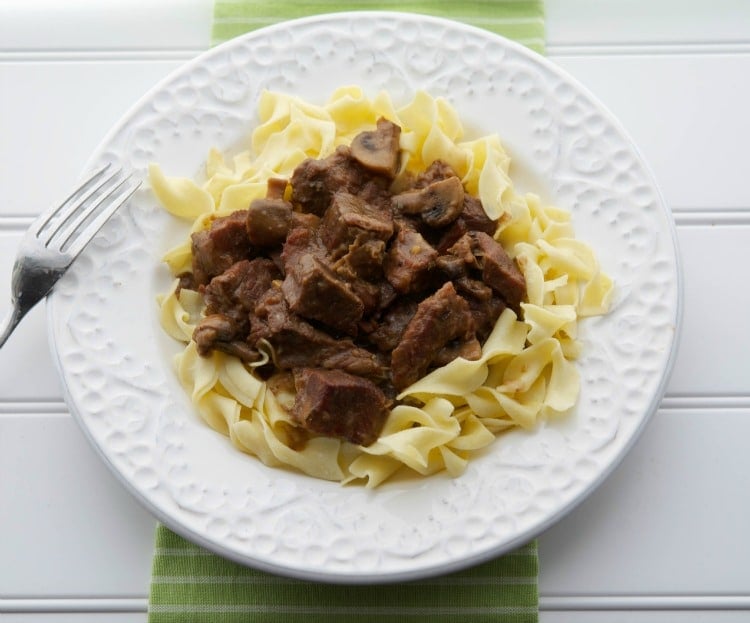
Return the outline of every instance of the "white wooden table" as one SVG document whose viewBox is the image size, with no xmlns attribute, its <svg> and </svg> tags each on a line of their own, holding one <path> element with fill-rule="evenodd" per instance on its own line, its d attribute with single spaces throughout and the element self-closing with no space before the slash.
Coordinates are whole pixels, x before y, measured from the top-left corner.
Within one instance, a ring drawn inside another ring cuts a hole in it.
<svg viewBox="0 0 750 623">
<path fill-rule="evenodd" d="M 542 623 L 750 621 L 750 350 L 748 266 L 750 262 L 750 3 L 743 0 L 607 0 L 547 0 L 548 55 L 590 88 L 623 122 L 652 166 L 677 222 L 685 273 L 684 329 L 678 360 L 662 406 L 625 462 L 588 500 L 540 538 L 540 601 Z M 0 620 L 11 622 L 145 621 L 155 521 L 125 491 L 93 453 L 66 409 L 48 348 L 44 305 L 35 309 L 0 353 Z M 18 240 L 34 214 L 63 196 L 108 128 L 158 79 L 209 46 L 212 0 L 122 1 L 4 0 L 0 12 L 0 298 L 9 291 L 11 265 Z"/>
</svg>

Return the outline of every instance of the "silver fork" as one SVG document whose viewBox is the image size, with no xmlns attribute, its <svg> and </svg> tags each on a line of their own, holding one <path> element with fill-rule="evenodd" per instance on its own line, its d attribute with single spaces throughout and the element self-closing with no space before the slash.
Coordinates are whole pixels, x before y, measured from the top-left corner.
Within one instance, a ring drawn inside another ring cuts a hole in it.
<svg viewBox="0 0 750 623">
<path fill-rule="evenodd" d="M 120 169 L 109 171 L 110 165 L 105 165 L 93 173 L 61 203 L 39 216 L 32 224 L 22 239 L 12 273 L 12 308 L 6 316 L 0 335 L 1 348 L 15 328 L 28 311 L 50 292 L 56 283 L 98 231 L 120 206 L 124 204 L 141 184 L 130 181 L 131 175 L 119 180 Z"/>
</svg>

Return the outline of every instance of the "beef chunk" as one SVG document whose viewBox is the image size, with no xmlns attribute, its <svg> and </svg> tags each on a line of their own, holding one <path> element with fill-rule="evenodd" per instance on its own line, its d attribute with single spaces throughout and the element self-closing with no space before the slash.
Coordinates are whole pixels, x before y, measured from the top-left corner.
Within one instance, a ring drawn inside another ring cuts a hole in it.
<svg viewBox="0 0 750 623">
<path fill-rule="evenodd" d="M 373 131 L 366 131 L 359 134 L 352 140 L 351 149 L 352 157 L 364 167 L 375 172 L 391 178 L 395 177 L 399 167 L 399 143 L 401 128 L 388 120 L 381 118 L 377 121 L 377 129 Z"/>
<path fill-rule="evenodd" d="M 453 282 L 457 291 L 468 303 L 474 320 L 477 338 L 482 343 L 487 339 L 501 313 L 506 307 L 504 300 L 488 286 L 480 281 L 464 276 Z"/>
<path fill-rule="evenodd" d="M 196 343 L 200 355 L 207 356 L 215 349 L 236 356 L 244 361 L 258 361 L 259 353 L 247 343 L 246 339 L 250 326 L 250 316 L 259 297 L 281 276 L 273 261 L 262 258 L 257 258 L 251 261 L 245 259 L 235 263 L 220 275 L 213 278 L 208 285 L 200 287 L 206 303 L 206 317 L 200 321 L 193 333 L 193 339 Z"/>
<path fill-rule="evenodd" d="M 463 210 L 459 218 L 459 224 L 464 227 L 467 231 L 480 231 L 493 236 L 497 227 L 497 222 L 489 218 L 482 205 L 481 201 L 477 198 L 470 195 L 465 195 L 464 200 Z"/>
<path fill-rule="evenodd" d="M 438 228 L 446 227 L 455 221 L 463 211 L 464 197 L 464 190 L 459 178 L 455 176 L 443 180 L 437 181 L 420 190 L 413 190 L 393 196 L 391 200 L 393 208 L 397 213 L 414 215 L 418 215 L 427 226 Z"/>
<path fill-rule="evenodd" d="M 352 335 L 356 334 L 357 324 L 364 314 L 364 304 L 347 283 L 337 277 L 324 263 L 321 259 L 309 254 L 303 254 L 297 263 L 290 267 L 282 284 L 282 289 L 292 311 L 306 318 L 318 321 L 336 330 Z"/>
<path fill-rule="evenodd" d="M 520 313 L 520 304 L 526 296 L 526 288 L 525 279 L 513 260 L 509 257 L 500 244 L 484 232 L 469 232 L 463 236 L 449 249 L 450 253 L 459 257 L 469 266 L 474 267 L 481 271 L 482 281 L 503 297 L 508 306 L 518 314 Z"/>
<path fill-rule="evenodd" d="M 386 256 L 386 240 L 392 233 L 394 226 L 391 217 L 374 219 L 369 213 L 355 214 L 349 213 L 348 217 L 337 210 L 337 200 L 334 203 L 327 213 L 321 224 L 321 236 L 326 243 L 336 249 L 327 256 L 332 260 L 331 266 L 335 273 L 349 284 L 354 292 L 364 301 L 366 313 L 379 305 L 378 283 L 383 279 L 383 267 Z M 339 214 L 339 220 L 331 217 L 335 214 Z M 350 226 L 346 227 L 346 220 Z M 374 300 L 372 304 L 367 303 Z"/>
<path fill-rule="evenodd" d="M 357 324 L 364 314 L 364 305 L 346 282 L 338 277 L 328 265 L 314 232 L 304 228 L 299 228 L 291 233 L 287 238 L 282 255 L 286 276 L 282 284 L 282 290 L 292 311 L 300 316 L 320 322 L 336 330 L 352 335 L 356 334 Z"/>
<path fill-rule="evenodd" d="M 294 171 L 291 178 L 292 190 L 292 202 L 300 211 L 312 213 L 322 217 L 330 203 L 332 192 L 328 179 L 334 155 L 325 160 L 309 159 L 302 162 Z"/>
<path fill-rule="evenodd" d="M 251 202 L 248 212 L 246 225 L 248 238 L 252 244 L 261 247 L 271 247 L 281 245 L 284 241 L 292 224 L 292 207 L 290 203 L 281 199 L 256 199 Z"/>
<path fill-rule="evenodd" d="M 398 300 L 392 307 L 387 309 L 373 331 L 370 332 L 367 336 L 368 341 L 377 347 L 378 350 L 385 353 L 390 353 L 397 347 L 407 326 L 417 311 L 418 301 L 415 299 L 406 298 Z"/>
<path fill-rule="evenodd" d="M 379 175 L 366 169 L 353 158 L 349 147 L 339 146 L 333 154 L 322 160 L 309 159 L 302 162 L 294 171 L 291 179 L 292 191 L 292 203 L 298 210 L 322 216 L 330 205 L 333 195 L 337 192 L 346 192 L 359 195 L 360 198 L 369 203 L 387 203 L 390 180 L 387 176 Z"/>
<path fill-rule="evenodd" d="M 497 222 L 490 219 L 485 212 L 480 200 L 470 195 L 466 194 L 464 197 L 463 210 L 459 216 L 448 229 L 443 231 L 440 240 L 436 243 L 436 247 L 442 253 L 446 252 L 448 248 L 454 244 L 457 240 L 470 231 L 480 231 L 492 236 L 497 228 Z"/>
<path fill-rule="evenodd" d="M 435 262 L 434 273 L 435 271 L 435 279 L 443 283 L 446 281 L 452 281 L 466 276 L 466 264 L 462 259 L 451 254 L 439 255 Z"/>
<path fill-rule="evenodd" d="M 228 216 L 217 218 L 213 221 L 208 229 L 193 233 L 192 238 L 193 272 L 196 284 L 201 285 L 208 283 L 210 279 L 222 273 L 233 264 L 250 256 L 250 246 L 246 231 L 247 210 L 240 210 Z"/>
<path fill-rule="evenodd" d="M 413 184 L 413 188 L 418 189 L 423 189 L 435 182 L 444 180 L 453 177 L 458 177 L 452 166 L 439 159 L 432 162 L 426 170 L 417 176 Z"/>
<path fill-rule="evenodd" d="M 292 215 L 291 225 L 289 231 L 299 227 L 304 227 L 310 229 L 318 229 L 320 222 L 320 217 L 311 213 L 307 213 L 293 212 Z"/>
<path fill-rule="evenodd" d="M 336 339 L 327 333 L 316 328 L 295 314 L 291 312 L 279 287 L 273 286 L 263 296 L 256 306 L 254 315 L 251 319 L 251 329 L 248 341 L 253 346 L 263 338 L 274 347 L 274 362 L 279 368 L 288 370 L 301 367 L 320 367 L 330 369 L 341 369 L 352 374 L 378 380 L 387 378 L 387 370 L 383 362 L 377 357 L 365 349 L 358 347 L 349 339 Z"/>
<path fill-rule="evenodd" d="M 200 356 L 209 356 L 213 350 L 218 350 L 237 357 L 246 362 L 258 361 L 260 357 L 259 353 L 248 344 L 244 338 L 245 333 L 230 317 L 219 313 L 206 316 L 201 320 L 194 330 L 192 337 L 196 344 Z"/>
<path fill-rule="evenodd" d="M 467 302 L 457 294 L 453 284 L 449 282 L 440 288 L 437 292 L 420 303 L 414 316 L 407 326 L 397 347 L 393 350 L 391 360 L 392 383 L 397 390 L 402 390 L 418 380 L 434 365 L 434 361 L 441 349 L 455 340 L 463 342 L 475 340 L 474 322 Z"/>
<path fill-rule="evenodd" d="M 480 358 L 482 351 L 480 341 L 476 338 L 466 340 L 457 340 L 450 343 L 443 347 L 436 355 L 432 362 L 432 366 L 437 367 L 446 365 L 455 359 L 461 357 L 467 360 L 476 360 Z"/>
<path fill-rule="evenodd" d="M 182 289 L 195 290 L 197 291 L 199 287 L 195 279 L 194 272 L 188 271 L 177 275 L 178 283 L 176 289 L 176 293 L 178 296 Z"/>
<path fill-rule="evenodd" d="M 294 371 L 296 395 L 292 413 L 302 427 L 315 433 L 343 439 L 358 445 L 370 445 L 377 439 L 389 413 L 388 401 L 384 393 L 371 381 L 337 370 L 304 368 Z"/>
<path fill-rule="evenodd" d="M 195 328 L 193 335 L 193 339 L 196 343 L 199 354 L 203 356 L 208 356 L 213 350 L 217 342 L 230 342 L 238 338 L 239 332 L 236 325 L 231 318 L 222 314 L 214 314 L 204 317 Z"/>
<path fill-rule="evenodd" d="M 344 254 L 353 243 L 363 243 L 370 240 L 388 241 L 392 236 L 394 229 L 393 219 L 389 210 L 370 205 L 357 196 L 344 192 L 338 192 L 333 195 L 331 204 L 324 216 L 320 225 L 320 237 L 333 258 L 337 258 Z"/>
<path fill-rule="evenodd" d="M 291 178 L 292 192 L 292 203 L 299 211 L 312 213 L 322 217 L 330 204 L 333 193 L 337 190 L 336 181 L 345 188 L 356 186 L 350 178 L 357 176 L 358 172 L 351 164 L 348 151 L 340 149 L 326 159 L 307 159 L 295 168 Z"/>
<path fill-rule="evenodd" d="M 377 322 L 377 317 L 378 313 L 387 308 L 397 296 L 397 294 L 391 285 L 385 280 L 373 282 L 357 279 L 350 282 L 350 286 L 357 296 L 362 300 L 364 307 L 363 321 L 359 323 L 358 328 L 366 333 L 372 330 Z"/>
<path fill-rule="evenodd" d="M 346 282 L 348 286 L 357 298 L 361 301 L 363 308 L 362 317 L 370 314 L 379 309 L 381 304 L 380 301 L 381 291 L 377 284 L 360 279 L 354 279 Z M 349 333 L 354 336 L 359 330 Z M 361 326 L 358 320 L 357 327 Z"/>
<path fill-rule="evenodd" d="M 414 292 L 424 288 L 429 280 L 430 273 L 434 266 L 439 253 L 429 244 L 421 234 L 401 220 L 398 227 L 398 232 L 390 247 L 385 260 L 384 267 L 386 277 L 397 292 L 402 293 Z"/>
<path fill-rule="evenodd" d="M 283 270 L 285 274 L 294 264 L 299 262 L 302 256 L 310 254 L 322 260 L 326 260 L 326 249 L 322 244 L 316 230 L 305 227 L 299 227 L 291 230 L 285 241 L 280 258 L 283 266 Z"/>
<path fill-rule="evenodd" d="M 249 329 L 249 321 L 248 314 L 252 312 L 258 299 L 271 285 L 274 280 L 282 278 L 280 272 L 271 260 L 263 258 L 258 258 L 251 260 L 242 260 L 234 264 L 221 274 L 213 278 L 208 285 L 202 288 L 207 315 L 220 313 L 231 318 L 239 328 Z"/>
<path fill-rule="evenodd" d="M 339 276 L 352 282 L 359 280 L 377 281 L 383 276 L 383 266 L 386 255 L 386 244 L 381 240 L 358 241 L 350 245 L 346 254 L 333 263 L 333 268 Z"/>
</svg>

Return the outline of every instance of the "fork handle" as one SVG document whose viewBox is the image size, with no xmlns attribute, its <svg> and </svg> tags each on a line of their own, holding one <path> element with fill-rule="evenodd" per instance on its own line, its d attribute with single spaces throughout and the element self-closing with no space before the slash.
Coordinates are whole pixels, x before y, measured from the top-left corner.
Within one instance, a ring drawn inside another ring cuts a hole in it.
<svg viewBox="0 0 750 623">
<path fill-rule="evenodd" d="M 2 333 L 0 333 L 0 348 L 4 345 L 7 340 L 24 315 L 21 310 L 20 306 L 18 304 L 14 304 L 10 311 L 5 316 L 3 323 Z"/>
</svg>

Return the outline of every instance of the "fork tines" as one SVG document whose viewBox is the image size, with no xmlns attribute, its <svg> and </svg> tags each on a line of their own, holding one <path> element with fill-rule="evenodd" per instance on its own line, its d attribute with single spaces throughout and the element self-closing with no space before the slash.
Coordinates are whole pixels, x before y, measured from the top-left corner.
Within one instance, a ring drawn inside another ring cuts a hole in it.
<svg viewBox="0 0 750 623">
<path fill-rule="evenodd" d="M 136 191 L 140 184 L 131 182 L 132 174 L 121 178 L 121 169 L 117 168 L 109 171 L 111 165 L 107 164 L 93 172 L 76 190 L 60 204 L 37 220 L 32 227 L 34 233 L 45 247 L 68 254 L 75 257 L 119 207 Z"/>
</svg>

